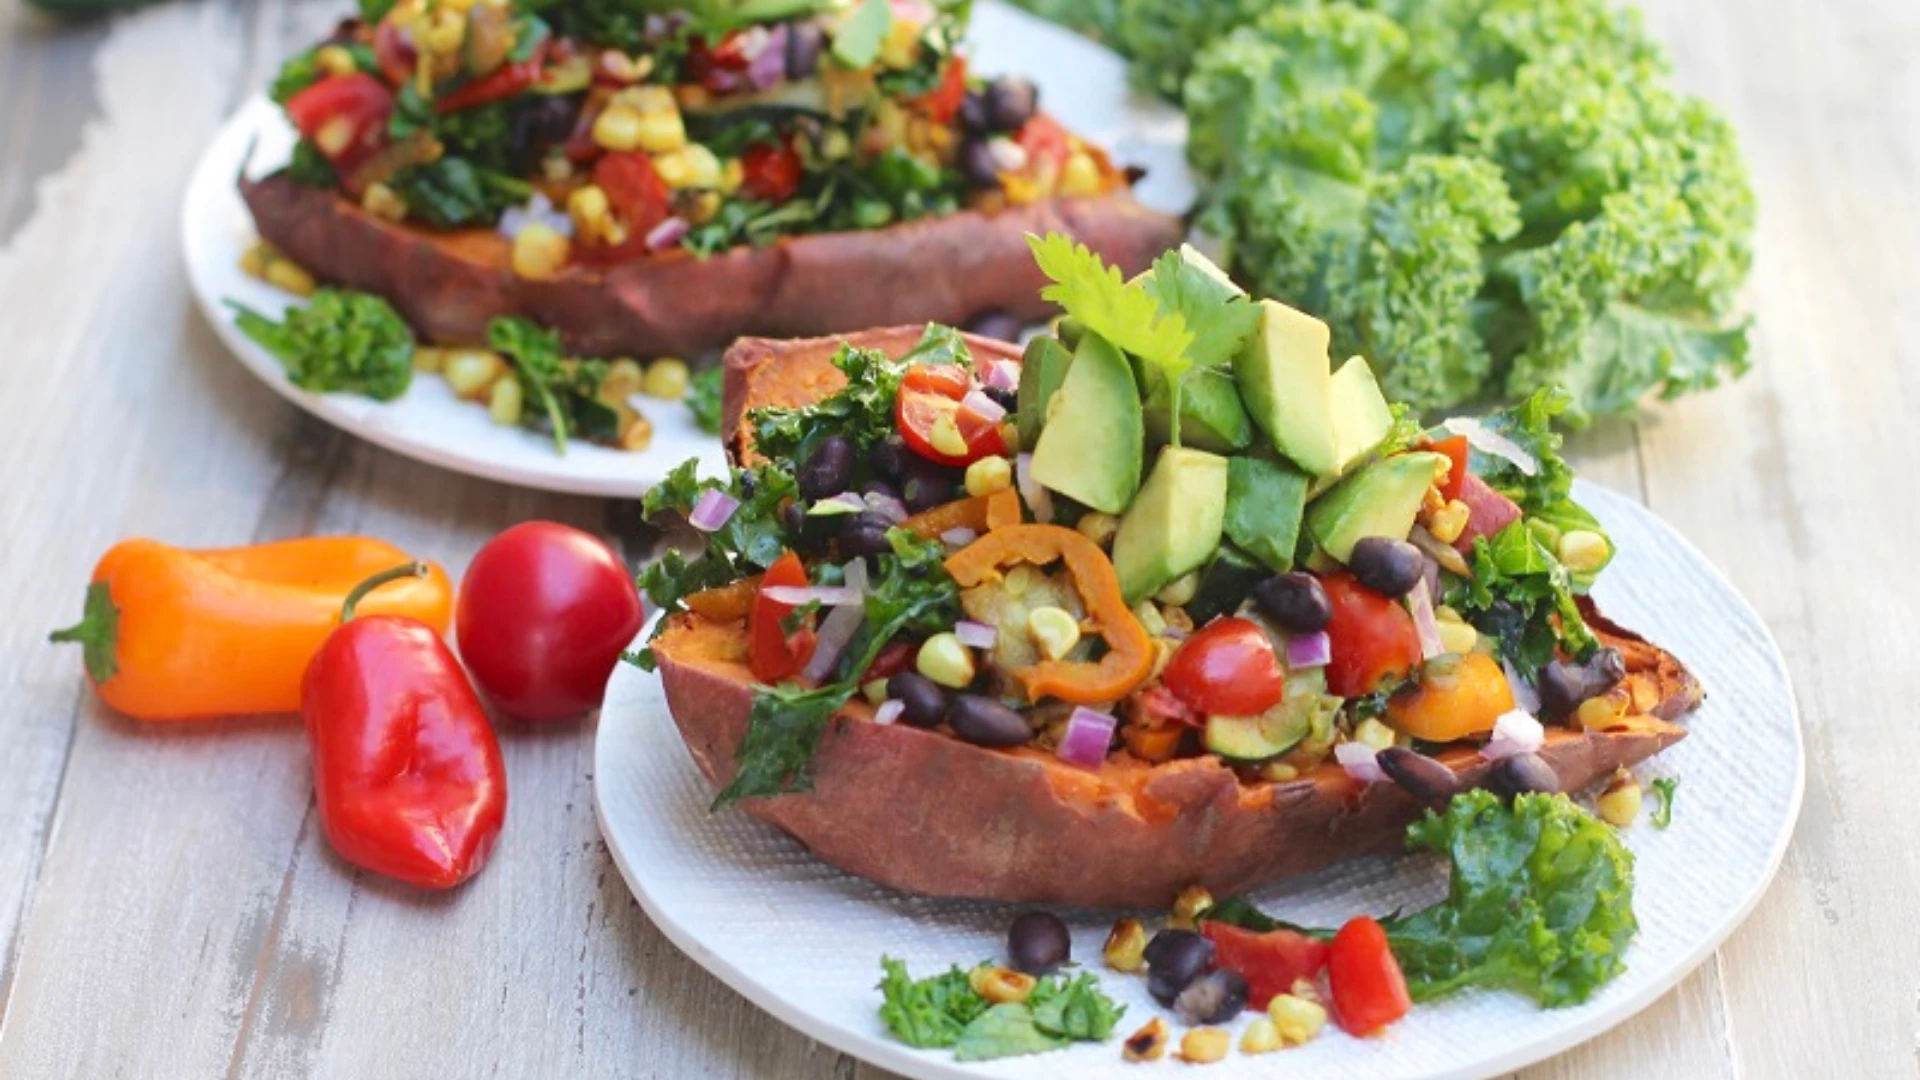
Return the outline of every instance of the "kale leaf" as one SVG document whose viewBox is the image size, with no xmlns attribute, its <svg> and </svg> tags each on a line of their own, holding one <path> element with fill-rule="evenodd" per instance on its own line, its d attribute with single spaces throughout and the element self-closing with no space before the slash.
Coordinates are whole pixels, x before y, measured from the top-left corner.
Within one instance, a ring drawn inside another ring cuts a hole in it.
<svg viewBox="0 0 1920 1080">
<path fill-rule="evenodd" d="M 967 972 L 956 966 L 945 973 L 916 980 L 910 976 L 904 963 L 890 957 L 882 957 L 884 976 L 878 987 L 884 996 L 879 1015 L 897 1039 L 917 1048 L 937 1048 L 954 1046 L 966 1026 L 988 1010 L 990 1003 L 971 988 Z"/>
<path fill-rule="evenodd" d="M 880 351 L 843 345 L 831 362 L 848 377 L 845 388 L 812 404 L 794 407 L 763 407 L 750 413 L 756 450 L 767 458 L 795 462 L 807 461 L 816 445 L 830 435 L 840 434 L 853 441 L 858 457 L 894 431 L 894 406 L 906 364 L 892 360 Z"/>
<path fill-rule="evenodd" d="M 706 433 L 716 435 L 721 431 L 724 378 L 724 369 L 718 365 L 703 369 L 694 374 L 689 383 L 686 399 L 687 406 L 692 413 L 697 426 Z"/>
<path fill-rule="evenodd" d="M 319 392 L 352 392 L 386 402 L 402 395 L 411 383 L 415 342 L 411 329 L 386 300 L 365 293 L 325 288 L 316 291 L 304 306 L 291 306 L 280 323 L 231 300 L 226 302 L 237 311 L 235 326 L 279 359 L 292 382 L 303 389 Z"/>
<path fill-rule="evenodd" d="M 568 359 L 563 354 L 558 334 L 520 316 L 502 316 L 488 323 L 489 345 L 511 361 L 526 398 L 539 406 L 539 412 L 527 415 L 530 427 L 543 419 L 559 453 L 564 454 L 570 436 L 579 435 L 607 441 L 618 436 L 619 414 L 598 399 L 598 389 L 608 372 L 605 361 Z"/>
<path fill-rule="evenodd" d="M 526 202 L 534 191 L 529 183 L 501 172 L 479 168 L 462 157 L 444 156 L 429 164 L 414 165 L 399 171 L 387 183 L 407 205 L 408 214 L 438 229 L 494 224 L 506 209 Z"/>
<path fill-rule="evenodd" d="M 1471 579 L 1454 579 L 1447 590 L 1447 603 L 1463 614 L 1475 628 L 1496 638 L 1501 654 L 1521 672 L 1534 672 L 1549 663 L 1559 647 L 1583 661 L 1599 646 L 1578 607 L 1573 576 L 1525 521 L 1514 521 L 1490 539 L 1481 536 L 1475 540 Z"/>
</svg>

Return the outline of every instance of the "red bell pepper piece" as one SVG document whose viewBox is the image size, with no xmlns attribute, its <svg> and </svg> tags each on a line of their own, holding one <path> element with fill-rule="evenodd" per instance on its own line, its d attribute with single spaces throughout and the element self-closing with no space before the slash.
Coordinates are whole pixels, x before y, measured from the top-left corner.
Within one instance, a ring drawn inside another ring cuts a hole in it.
<svg viewBox="0 0 1920 1080">
<path fill-rule="evenodd" d="M 1391 950 L 1384 928 L 1374 919 L 1362 916 L 1350 920 L 1335 935 L 1328 959 L 1328 973 L 1336 1020 L 1345 1031 L 1357 1037 L 1372 1035 L 1404 1016 L 1412 1004 L 1399 963 Z"/>
<path fill-rule="evenodd" d="M 1239 973 L 1248 983 L 1248 1007 L 1264 1011 L 1275 996 L 1290 992 L 1298 980 L 1314 980 L 1327 967 L 1330 945 L 1294 931 L 1284 929 L 1256 932 L 1220 922 L 1206 921 L 1201 924 L 1201 933 L 1215 944 L 1217 965 Z"/>
<path fill-rule="evenodd" d="M 456 659 L 433 628 L 410 617 L 373 615 L 353 618 L 359 599 L 384 583 L 426 572 L 424 564 L 414 563 L 371 577 L 346 598 L 341 623 L 313 658 L 303 680 L 302 713 L 310 743 L 316 799 L 324 832 L 339 855 L 353 865 L 424 888 L 445 890 L 462 882 L 483 868 L 504 823 L 506 783 L 503 759 L 489 717 Z"/>
</svg>

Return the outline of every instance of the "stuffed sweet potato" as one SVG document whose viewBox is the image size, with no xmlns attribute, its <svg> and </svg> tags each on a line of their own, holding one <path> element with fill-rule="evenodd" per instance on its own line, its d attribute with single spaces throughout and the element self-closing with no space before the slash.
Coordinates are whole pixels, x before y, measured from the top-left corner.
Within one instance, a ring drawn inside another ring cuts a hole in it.
<svg viewBox="0 0 1920 1080">
<path fill-rule="evenodd" d="M 569 352 L 590 356 L 691 354 L 721 347 L 744 334 L 795 336 L 929 319 L 962 325 L 993 314 L 1026 320 L 1044 313 L 1022 235 L 1062 230 L 1134 272 L 1180 238 L 1182 223 L 1133 201 L 1130 174 L 1040 110 L 1030 81 L 972 77 L 958 48 L 965 5 L 858 5 L 802 0 L 736 13 L 729 4 L 610 24 L 590 4 L 548 3 L 536 14 L 500 5 L 463 6 L 401 0 L 373 23 L 351 22 L 286 64 L 272 90 L 301 137 L 286 169 L 239 185 L 264 242 L 320 280 L 385 296 L 430 344 L 484 345 L 492 319 L 523 315 L 559 331 Z"/>
<path fill-rule="evenodd" d="M 1157 906 L 1196 882 L 1220 896 L 1402 846 L 1407 822 L 1464 789 L 1578 791 L 1673 744 L 1702 690 L 1677 659 L 1603 618 L 1582 593 L 1612 553 L 1603 528 L 1565 497 L 1555 435 L 1517 413 L 1488 419 L 1525 460 L 1496 458 L 1383 416 L 1366 442 L 1315 484 L 1299 427 L 1274 436 L 1256 384 L 1269 349 L 1298 350 L 1299 313 L 1248 303 L 1188 252 L 1164 261 L 1127 296 L 1187 295 L 1186 318 L 1244 327 L 1223 373 L 1257 419 L 1245 445 L 1218 453 L 1152 443 L 1152 338 L 1115 321 L 1127 298 L 1074 314 L 1078 341 L 1037 340 L 1018 364 L 1007 347 L 946 332 L 899 328 L 807 342 L 742 341 L 727 357 L 728 450 L 741 467 L 728 483 L 693 484 L 650 498 L 650 508 L 737 499 L 701 561 L 647 573 L 648 591 L 670 611 L 652 645 L 672 715 L 698 766 L 722 795 L 847 871 L 918 894 L 1098 906 Z M 1084 508 L 1113 494 L 1051 453 L 1053 432 L 1071 436 L 1074 461 L 1144 455 L 1118 513 Z M 1327 392 L 1335 416 L 1355 416 L 1372 380 L 1332 375 Z M 1049 277 L 1100 273 L 1097 259 L 1067 256 L 1038 242 Z M 1045 417 L 1018 466 L 995 462 L 1018 451 L 1024 412 Z M 914 487 L 931 463 L 950 472 L 931 492 Z M 1461 554 L 1450 545 L 1479 525 L 1484 539 Z M 1216 412 L 1184 434 L 1227 431 Z M 966 418 L 976 408 L 998 427 L 990 432 Z M 1225 507 L 1206 493 L 1216 471 Z M 1538 720 L 1518 704 L 1538 694 Z"/>
</svg>

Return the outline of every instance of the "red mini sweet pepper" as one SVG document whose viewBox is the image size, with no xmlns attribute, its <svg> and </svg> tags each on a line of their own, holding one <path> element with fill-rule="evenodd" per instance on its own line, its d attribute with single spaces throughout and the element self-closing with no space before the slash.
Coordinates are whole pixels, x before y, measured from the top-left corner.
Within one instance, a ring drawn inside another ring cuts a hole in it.
<svg viewBox="0 0 1920 1080">
<path fill-rule="evenodd" d="M 312 660 L 303 680 L 302 712 L 310 743 L 316 799 L 324 832 L 339 855 L 353 865 L 424 888 L 445 889 L 461 883 L 483 868 L 503 825 L 506 800 L 505 765 L 491 724 L 475 690 L 439 634 L 423 622 L 402 616 L 353 616 L 358 601 L 382 584 L 425 572 L 425 564 L 413 563 L 373 576 L 347 596 L 340 623 Z"/>
</svg>

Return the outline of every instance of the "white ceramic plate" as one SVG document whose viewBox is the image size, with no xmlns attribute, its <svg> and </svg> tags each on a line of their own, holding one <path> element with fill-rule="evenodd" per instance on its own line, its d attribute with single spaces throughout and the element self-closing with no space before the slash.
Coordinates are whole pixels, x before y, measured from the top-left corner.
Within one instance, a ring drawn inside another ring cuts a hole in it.
<svg viewBox="0 0 1920 1080">
<path fill-rule="evenodd" d="M 1576 493 L 1610 530 L 1621 551 L 1596 592 L 1605 613 L 1677 654 L 1704 681 L 1708 699 L 1686 722 L 1690 736 L 1640 769 L 1641 777 L 1682 776 L 1672 828 L 1659 832 L 1645 820 L 1623 833 L 1637 860 L 1636 910 L 1641 926 L 1624 974 L 1583 1006 L 1547 1011 L 1514 994 L 1474 992 L 1418 1007 L 1383 1038 L 1357 1041 L 1332 1030 L 1302 1049 L 1253 1057 L 1234 1054 L 1208 1075 L 1283 1078 L 1467 1078 L 1500 1075 L 1592 1038 L 1648 1005 L 1707 957 L 1755 905 L 1781 859 L 1802 799 L 1803 761 L 1792 690 L 1777 647 L 1757 616 L 1702 555 L 1639 504 L 1584 483 Z M 888 1069 L 917 1078 L 1132 1078 L 1184 1068 L 1171 1060 L 1153 1067 L 1123 1063 L 1117 1042 L 973 1065 L 955 1064 L 950 1052 L 913 1050 L 891 1039 L 877 1016 L 880 955 L 900 957 L 920 976 L 1003 954 L 1008 905 L 913 898 L 846 875 L 815 860 L 795 841 L 737 811 L 708 814 L 709 790 L 680 742 L 655 677 L 623 664 L 610 685 L 597 736 L 594 791 L 602 828 L 618 866 L 647 914 L 681 949 L 748 998 L 807 1035 Z M 1424 906 L 1443 895 L 1445 870 L 1433 860 L 1371 858 L 1253 895 L 1266 910 L 1309 925 L 1335 925 L 1350 915 Z M 1074 955 L 1102 974 L 1102 985 L 1129 1008 L 1120 1036 L 1162 1011 L 1146 996 L 1143 980 L 1107 973 L 1096 960 L 1112 915 L 1063 912 L 1074 931 Z"/>
<path fill-rule="evenodd" d="M 454 470 L 517 485 L 593 495 L 637 497 L 684 460 L 697 455 L 716 475 L 723 461 L 718 441 L 698 430 L 683 405 L 648 401 L 642 408 L 656 429 L 653 444 L 635 454 L 579 442 L 558 455 L 549 440 L 533 431 L 495 426 L 482 406 L 458 400 L 440 378 L 419 377 L 401 399 L 385 404 L 349 394 L 313 394 L 291 385 L 276 359 L 235 329 L 228 298 L 277 317 L 291 297 L 239 271 L 238 260 L 255 237 L 250 217 L 233 184 L 245 162 L 251 174 L 265 173 L 287 161 L 295 133 L 267 98 L 255 96 L 226 123 L 204 154 L 188 187 L 183 210 L 183 244 L 192 289 L 206 317 L 241 362 L 288 399 L 330 423 L 399 453 Z M 1178 112 L 1161 103 L 1126 93 L 1124 67 L 1115 55 L 1065 30 L 989 0 L 976 8 L 969 50 L 976 71 L 1026 73 L 1040 85 L 1045 106 L 1071 128 L 1114 151 L 1117 161 L 1148 167 L 1148 177 L 1136 190 L 1144 202 L 1168 212 L 1184 211 L 1192 202 L 1193 186 L 1184 162 L 1185 123 Z"/>
</svg>

